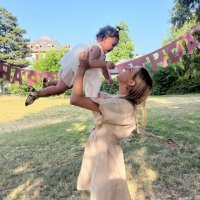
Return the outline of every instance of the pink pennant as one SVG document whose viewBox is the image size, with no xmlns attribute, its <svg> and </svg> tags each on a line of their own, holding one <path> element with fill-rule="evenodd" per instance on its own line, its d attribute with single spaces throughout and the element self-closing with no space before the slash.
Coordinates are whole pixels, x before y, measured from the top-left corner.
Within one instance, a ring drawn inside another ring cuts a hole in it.
<svg viewBox="0 0 200 200">
<path fill-rule="evenodd" d="M 37 71 L 29 70 L 28 73 L 28 86 L 32 86 L 33 83 L 37 83 L 38 82 L 40 77 L 40 73 Z"/>
<path fill-rule="evenodd" d="M 175 41 L 165 46 L 164 48 L 167 53 L 169 57 L 171 62 L 173 63 L 179 61 L 180 59 L 183 55 L 183 49 L 179 43 L 178 44 L 178 40 Z M 175 52 L 172 51 L 175 50 Z M 178 55 L 175 54 L 177 53 Z"/>
<path fill-rule="evenodd" d="M 167 61 L 164 56 L 162 49 L 162 48 L 149 54 L 147 56 L 149 59 L 151 63 L 153 71 L 159 70 L 158 69 L 158 64 L 161 63 L 162 63 L 163 68 L 164 67 L 167 67 L 168 65 Z M 157 58 L 154 57 L 155 54 L 157 54 Z"/>
<path fill-rule="evenodd" d="M 9 81 L 10 81 L 11 77 L 11 67 L 6 65 L 3 65 L 1 62 L 0 65 L 0 78 L 4 78 L 5 75 L 6 80 Z M 5 69 L 6 67 L 6 71 Z"/>
<path fill-rule="evenodd" d="M 198 26 L 194 28 L 189 32 L 185 33 L 182 37 L 182 38 L 185 42 L 189 53 L 191 54 L 192 53 L 194 48 L 200 48 L 200 43 L 193 35 L 196 31 L 200 31 L 200 25 L 198 25 Z"/>
<path fill-rule="evenodd" d="M 12 80 L 11 83 L 15 83 L 15 81 L 18 81 L 21 86 L 22 84 L 22 78 L 21 69 L 17 68 L 15 68 L 15 72 Z"/>
<path fill-rule="evenodd" d="M 127 61 L 122 63 L 116 64 L 116 69 L 117 67 L 118 73 L 124 72 L 122 71 L 128 66 L 133 66 L 131 67 L 139 65 L 140 66 L 142 66 L 146 61 L 146 56 L 142 56 L 142 57 L 137 58 L 133 60 Z"/>
</svg>

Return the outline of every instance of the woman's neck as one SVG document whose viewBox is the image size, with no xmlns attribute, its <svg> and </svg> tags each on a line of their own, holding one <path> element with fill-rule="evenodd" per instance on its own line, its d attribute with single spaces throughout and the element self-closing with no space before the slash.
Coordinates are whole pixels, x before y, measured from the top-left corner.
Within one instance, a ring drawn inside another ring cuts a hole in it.
<svg viewBox="0 0 200 200">
<path fill-rule="evenodd" d="M 124 96 L 128 95 L 128 92 L 125 86 L 121 86 L 119 85 L 118 95 L 123 95 Z"/>
</svg>

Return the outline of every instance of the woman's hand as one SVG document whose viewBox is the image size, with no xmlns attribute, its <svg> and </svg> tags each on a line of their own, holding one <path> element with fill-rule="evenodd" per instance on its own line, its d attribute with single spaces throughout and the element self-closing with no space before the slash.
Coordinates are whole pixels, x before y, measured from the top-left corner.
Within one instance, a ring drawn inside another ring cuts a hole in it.
<svg viewBox="0 0 200 200">
<path fill-rule="evenodd" d="M 79 67 L 86 70 L 89 68 L 89 49 L 86 50 L 80 53 L 79 57 L 79 61 L 80 63 Z"/>
</svg>

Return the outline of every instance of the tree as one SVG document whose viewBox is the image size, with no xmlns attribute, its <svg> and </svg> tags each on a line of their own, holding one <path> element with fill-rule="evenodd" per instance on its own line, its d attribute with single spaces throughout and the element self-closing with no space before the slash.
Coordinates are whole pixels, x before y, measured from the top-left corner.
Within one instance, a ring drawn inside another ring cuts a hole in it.
<svg viewBox="0 0 200 200">
<path fill-rule="evenodd" d="M 198 0 L 174 0 L 175 4 L 172 10 L 171 21 L 174 26 L 179 27 L 183 26 L 186 21 L 189 21 L 195 19 L 197 23 L 200 21 L 200 1 Z"/>
<path fill-rule="evenodd" d="M 26 67 L 29 63 L 25 58 L 29 56 L 30 52 L 30 47 L 29 49 L 28 44 L 29 40 L 23 38 L 23 34 L 27 33 L 26 32 L 25 30 L 19 27 L 17 22 L 17 18 L 14 16 L 4 8 L 0 7 L 0 62 L 4 64 L 21 67 Z"/>
<path fill-rule="evenodd" d="M 189 31 L 192 27 L 198 24 L 200 20 L 200 1 L 198 0 L 175 0 L 175 4 L 172 10 L 171 22 L 173 26 L 170 30 L 170 35 L 166 41 L 165 39 L 165 43 L 168 41 L 173 40 L 179 37 L 185 32 Z M 200 49 L 195 49 L 191 55 L 186 51 L 183 57 L 180 62 L 182 67 L 179 70 L 185 79 L 186 78 L 190 79 L 194 77 L 199 77 L 200 73 L 199 72 L 200 52 Z M 200 37 L 200 33 L 197 32 L 195 35 L 198 39 L 199 41 Z"/>
<path fill-rule="evenodd" d="M 115 63 L 121 61 L 119 60 L 129 59 L 133 58 L 134 46 L 134 45 L 129 35 L 129 29 L 127 25 L 123 22 L 121 21 L 118 26 L 124 30 L 122 30 L 119 31 L 119 37 L 120 39 L 118 44 L 114 49 L 113 51 L 109 53 L 108 58 L 110 60 Z"/>
<path fill-rule="evenodd" d="M 59 50 L 53 49 L 47 50 L 45 54 L 40 54 L 39 58 L 33 63 L 34 70 L 40 71 L 51 72 L 58 72 L 60 66 L 59 62 L 62 56 L 66 53 L 66 49 Z"/>
<path fill-rule="evenodd" d="M 199 73 L 198 74 L 199 69 L 197 68 L 199 68 L 197 60 L 198 60 L 200 56 L 199 57 L 198 49 L 193 50 L 193 54 L 188 54 L 186 47 L 185 50 L 184 54 L 181 60 L 173 65 L 176 70 L 176 71 L 179 76 L 179 78 L 189 78 L 196 77 Z M 191 30 L 191 28 L 195 26 L 196 24 L 195 20 L 192 20 L 185 22 L 183 26 L 178 28 L 173 26 L 169 29 L 168 33 L 168 37 L 163 41 L 163 45 L 166 45 L 171 42 L 177 39 L 183 35 L 185 33 Z M 182 46 L 185 47 L 184 43 L 182 43 Z"/>
<path fill-rule="evenodd" d="M 163 41 L 163 45 L 165 45 L 177 39 L 187 32 L 191 30 L 195 25 L 196 27 L 196 23 L 195 20 L 191 20 L 186 22 L 185 22 L 183 26 L 178 28 L 174 26 L 173 26 L 168 30 L 168 34 L 167 38 Z"/>
</svg>

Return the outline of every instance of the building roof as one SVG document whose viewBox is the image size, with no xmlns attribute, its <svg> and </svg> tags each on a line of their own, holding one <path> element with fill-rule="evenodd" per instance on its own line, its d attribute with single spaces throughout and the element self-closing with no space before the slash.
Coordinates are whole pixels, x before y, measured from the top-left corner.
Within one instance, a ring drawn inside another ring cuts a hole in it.
<svg viewBox="0 0 200 200">
<path fill-rule="evenodd" d="M 42 51 L 44 52 L 48 50 L 46 49 L 53 48 L 60 49 L 65 48 L 69 48 L 69 45 L 63 45 L 58 42 L 51 37 L 47 35 L 45 36 L 44 36 L 35 40 L 35 41 L 30 42 L 29 44 L 31 47 L 31 49 L 35 52 L 39 52 L 35 50 L 34 47 L 35 45 L 39 45 L 40 46 L 39 50 L 40 52 Z"/>
</svg>

